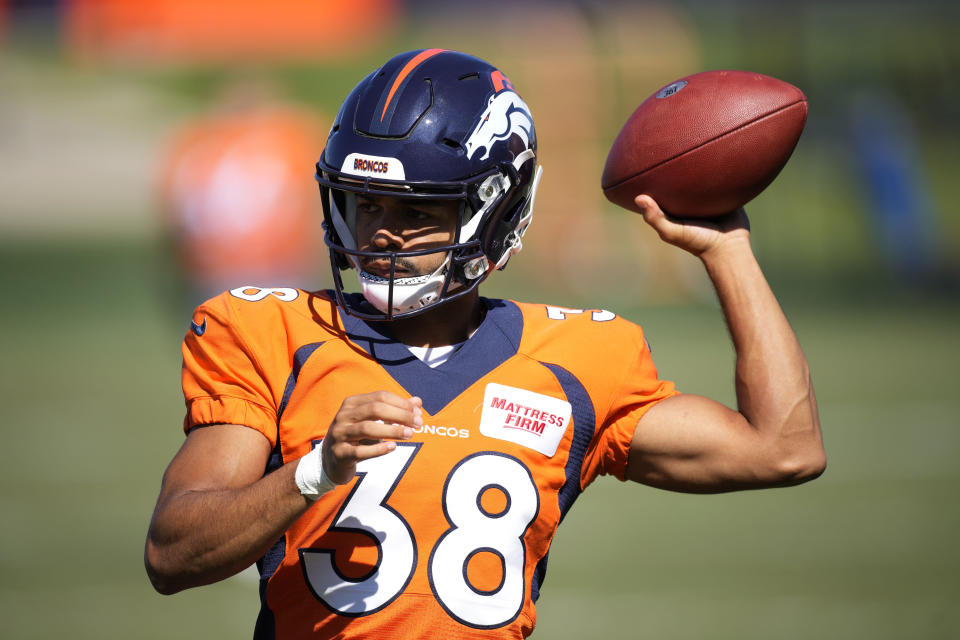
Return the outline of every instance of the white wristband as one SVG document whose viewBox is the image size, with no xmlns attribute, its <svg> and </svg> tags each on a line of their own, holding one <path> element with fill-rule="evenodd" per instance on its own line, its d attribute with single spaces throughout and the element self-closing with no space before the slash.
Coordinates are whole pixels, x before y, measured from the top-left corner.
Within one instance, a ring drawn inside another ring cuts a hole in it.
<svg viewBox="0 0 960 640">
<path fill-rule="evenodd" d="M 321 454 L 321 447 L 317 446 L 299 460 L 295 473 L 295 480 L 301 494 L 313 502 L 334 488 L 336 484 L 328 478 L 323 469 Z"/>
</svg>

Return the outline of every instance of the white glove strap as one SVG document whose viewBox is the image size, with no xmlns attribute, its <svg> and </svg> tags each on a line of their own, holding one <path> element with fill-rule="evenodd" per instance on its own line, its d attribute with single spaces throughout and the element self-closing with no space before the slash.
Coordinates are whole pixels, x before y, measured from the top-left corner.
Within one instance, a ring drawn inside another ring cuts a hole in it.
<svg viewBox="0 0 960 640">
<path fill-rule="evenodd" d="M 328 478 L 323 469 L 321 455 L 321 447 L 317 446 L 299 460 L 295 473 L 295 480 L 301 494 L 313 502 L 335 487 L 335 483 Z"/>
</svg>

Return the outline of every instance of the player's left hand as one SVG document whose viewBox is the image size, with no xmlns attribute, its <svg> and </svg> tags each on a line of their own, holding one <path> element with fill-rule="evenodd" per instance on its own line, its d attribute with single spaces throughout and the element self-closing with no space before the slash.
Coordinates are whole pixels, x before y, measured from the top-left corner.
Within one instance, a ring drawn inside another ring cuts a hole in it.
<svg viewBox="0 0 960 640">
<path fill-rule="evenodd" d="M 408 440 L 413 434 L 412 428 L 423 425 L 422 401 L 419 397 L 405 398 L 388 391 L 382 390 L 369 393 L 348 396 L 342 403 L 323 439 L 321 456 L 324 473 L 334 484 L 343 484 L 350 481 L 355 475 L 357 462 L 387 454 L 396 448 L 396 440 Z"/>
<path fill-rule="evenodd" d="M 649 195 L 640 195 L 635 198 L 635 203 L 641 211 L 644 221 L 654 229 L 662 240 L 703 259 L 709 254 L 718 252 L 723 248 L 745 245 L 749 248 L 749 220 L 743 207 L 726 215 L 712 218 L 678 218 L 666 215 Z"/>
</svg>

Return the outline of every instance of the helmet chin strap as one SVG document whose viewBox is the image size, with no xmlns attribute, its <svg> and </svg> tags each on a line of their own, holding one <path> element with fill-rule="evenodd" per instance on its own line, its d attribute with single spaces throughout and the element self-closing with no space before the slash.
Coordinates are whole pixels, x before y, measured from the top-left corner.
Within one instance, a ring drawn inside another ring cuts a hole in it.
<svg viewBox="0 0 960 640">
<path fill-rule="evenodd" d="M 384 314 L 397 314 L 429 306 L 439 300 L 439 296 L 445 282 L 451 259 L 449 252 L 442 264 L 432 273 L 425 275 L 394 279 L 384 278 L 367 272 L 358 268 L 358 276 L 362 294 L 369 303 Z M 389 308 L 391 287 L 393 293 L 392 312 Z"/>
</svg>

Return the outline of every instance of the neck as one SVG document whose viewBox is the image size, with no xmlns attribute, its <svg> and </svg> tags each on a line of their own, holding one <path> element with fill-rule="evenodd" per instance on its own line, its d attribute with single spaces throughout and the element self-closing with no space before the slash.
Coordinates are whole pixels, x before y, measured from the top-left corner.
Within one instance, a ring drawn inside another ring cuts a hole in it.
<svg viewBox="0 0 960 640">
<path fill-rule="evenodd" d="M 451 302 L 442 304 L 433 309 L 413 317 L 396 320 L 391 323 L 391 329 L 398 340 L 406 345 L 418 347 L 429 347 L 444 346 L 462 342 L 469 338 L 482 322 L 484 314 L 484 309 L 478 294 L 475 290 L 470 294 Z"/>
</svg>

